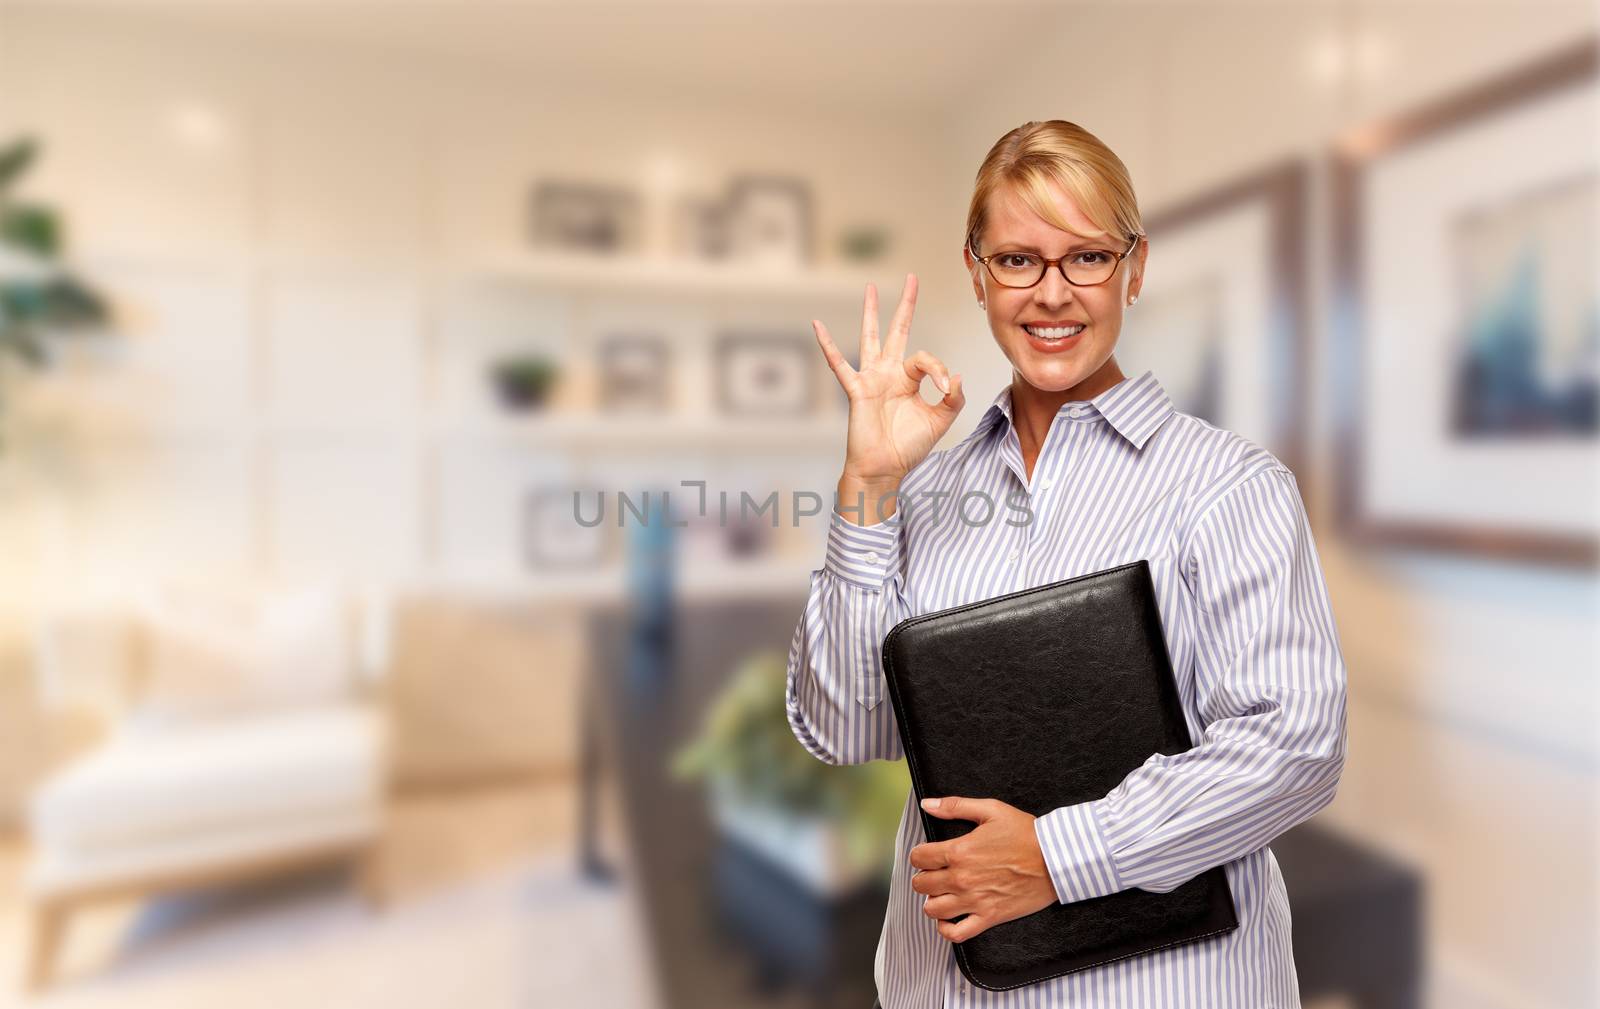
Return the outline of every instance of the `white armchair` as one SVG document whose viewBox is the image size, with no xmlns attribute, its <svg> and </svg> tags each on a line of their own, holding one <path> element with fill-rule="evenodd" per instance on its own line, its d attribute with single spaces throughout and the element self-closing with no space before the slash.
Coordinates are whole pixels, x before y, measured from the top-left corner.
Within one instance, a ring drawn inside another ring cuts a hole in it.
<svg viewBox="0 0 1600 1009">
<path fill-rule="evenodd" d="M 354 860 L 363 893 L 373 907 L 381 901 L 380 847 L 387 794 L 389 727 L 380 673 L 386 668 L 386 607 L 379 598 L 332 589 L 234 589 L 169 585 L 112 614 L 57 614 L 41 622 L 35 648 L 46 702 L 70 703 L 74 677 L 97 683 L 100 696 L 116 696 L 114 721 L 105 741 L 49 775 L 30 795 L 27 816 L 32 852 L 23 887 L 34 912 L 34 945 L 26 979 L 32 989 L 46 984 L 71 911 L 86 901 L 159 892 L 281 871 L 331 859 Z M 102 669 L 73 668 L 87 625 L 99 632 L 99 647 L 89 647 Z M 116 656 L 108 674 L 105 656 Z"/>
</svg>

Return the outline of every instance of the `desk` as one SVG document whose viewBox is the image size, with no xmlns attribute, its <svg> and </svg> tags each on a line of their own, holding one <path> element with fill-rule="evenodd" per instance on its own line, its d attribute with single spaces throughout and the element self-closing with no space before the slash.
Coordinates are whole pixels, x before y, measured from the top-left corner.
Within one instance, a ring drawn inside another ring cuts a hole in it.
<svg viewBox="0 0 1600 1009">
<path fill-rule="evenodd" d="M 619 824 L 629 845 L 657 969 L 663 1009 L 717 1009 L 768 1004 L 793 981 L 802 985 L 809 1004 L 824 1009 L 863 1009 L 873 1001 L 872 965 L 887 893 L 864 895 L 825 909 L 789 889 L 783 879 L 723 845 L 711 823 L 700 784 L 674 782 L 666 770 L 672 754 L 699 731 L 702 714 L 748 653 L 768 647 L 785 653 L 805 603 L 804 593 L 781 599 L 678 603 L 670 642 L 636 642 L 623 603 L 592 610 L 587 629 L 591 662 L 586 701 L 588 732 L 583 773 L 591 786 L 603 771 L 615 779 L 627 823 Z M 739 922 L 756 908 L 775 909 L 768 928 L 753 932 Z M 583 865 L 604 876 L 590 845 L 580 842 Z M 793 959 L 775 955 L 786 937 L 797 940 Z M 590 801 L 585 818 L 592 833 L 597 812 Z"/>
<path fill-rule="evenodd" d="M 1291 907 L 1296 968 L 1303 999 L 1338 993 L 1350 997 L 1360 1009 L 1417 1009 L 1422 1003 L 1424 944 L 1421 877 L 1412 870 L 1334 832 L 1308 822 L 1295 827 L 1270 844 L 1282 872 Z"/>
</svg>

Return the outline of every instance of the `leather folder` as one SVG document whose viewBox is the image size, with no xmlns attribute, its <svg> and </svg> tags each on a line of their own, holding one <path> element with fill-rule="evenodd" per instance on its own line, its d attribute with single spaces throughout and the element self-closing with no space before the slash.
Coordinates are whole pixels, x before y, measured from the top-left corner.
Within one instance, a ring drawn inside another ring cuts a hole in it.
<svg viewBox="0 0 1600 1009">
<path fill-rule="evenodd" d="M 951 840 L 976 828 L 970 821 L 940 819 L 920 810 L 920 799 L 950 795 L 998 799 L 1038 817 L 1058 807 L 1100 799 L 1155 753 L 1175 754 L 1191 748 L 1147 560 L 1140 561 L 902 620 L 889 632 L 882 645 L 883 667 L 926 836 L 931 841 Z M 959 967 L 972 984 L 988 990 L 1006 990 L 1228 932 L 1239 925 L 1223 867 L 1216 866 L 1165 893 L 1137 888 L 1048 908 L 996 926 L 954 946 Z"/>
</svg>

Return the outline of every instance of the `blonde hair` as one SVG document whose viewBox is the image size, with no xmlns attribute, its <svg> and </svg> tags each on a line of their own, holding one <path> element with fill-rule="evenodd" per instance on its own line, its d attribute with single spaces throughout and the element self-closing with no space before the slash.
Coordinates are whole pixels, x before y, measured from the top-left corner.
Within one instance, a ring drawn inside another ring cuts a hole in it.
<svg viewBox="0 0 1600 1009">
<path fill-rule="evenodd" d="M 978 171 L 969 210 L 966 245 L 973 249 L 987 222 L 990 198 L 1004 188 L 1009 188 L 1037 215 L 1060 229 L 1078 234 L 1061 215 L 1047 184 L 1053 182 L 1066 192 L 1090 220 L 1107 232 L 1129 239 L 1145 233 L 1130 175 L 1122 161 L 1102 141 L 1078 125 L 1062 120 L 1030 121 L 1005 134 L 989 151 Z"/>
</svg>

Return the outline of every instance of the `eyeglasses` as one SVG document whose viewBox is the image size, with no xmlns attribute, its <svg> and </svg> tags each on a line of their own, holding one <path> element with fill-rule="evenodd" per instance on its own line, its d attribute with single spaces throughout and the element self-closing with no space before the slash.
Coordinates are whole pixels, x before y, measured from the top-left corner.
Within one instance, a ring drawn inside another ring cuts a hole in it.
<svg viewBox="0 0 1600 1009">
<path fill-rule="evenodd" d="M 1143 236 L 1135 234 L 1128 249 L 1119 254 L 1107 250 L 1087 249 L 1075 250 L 1058 259 L 1048 259 L 1036 254 L 1021 252 L 1003 252 L 980 257 L 968 242 L 968 250 L 976 260 L 983 263 L 997 283 L 1011 288 L 1030 288 L 1042 281 L 1047 267 L 1057 267 L 1068 282 L 1075 286 L 1093 286 L 1105 283 L 1113 276 L 1121 262 L 1134 251 Z"/>
</svg>

